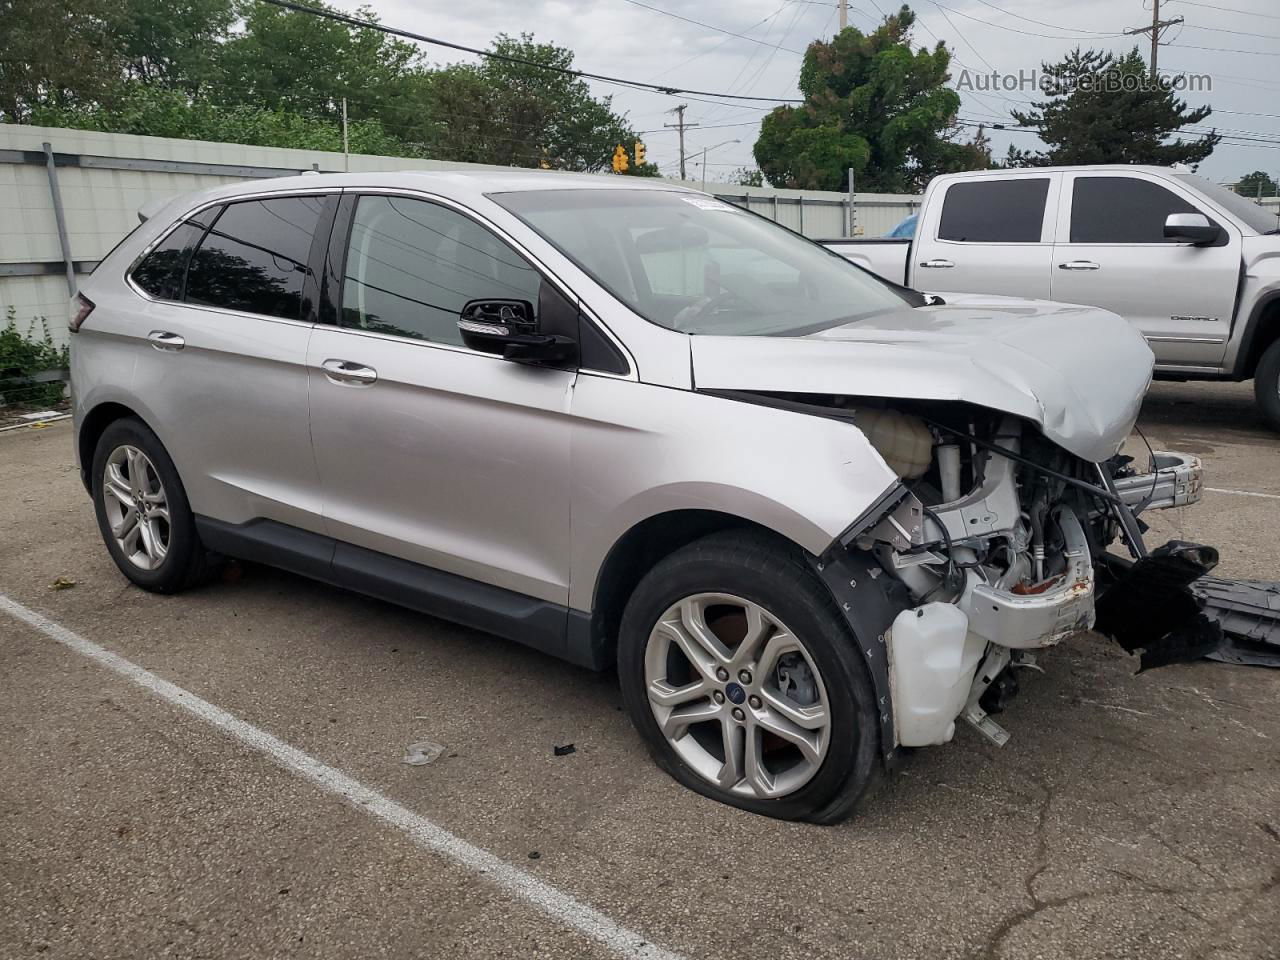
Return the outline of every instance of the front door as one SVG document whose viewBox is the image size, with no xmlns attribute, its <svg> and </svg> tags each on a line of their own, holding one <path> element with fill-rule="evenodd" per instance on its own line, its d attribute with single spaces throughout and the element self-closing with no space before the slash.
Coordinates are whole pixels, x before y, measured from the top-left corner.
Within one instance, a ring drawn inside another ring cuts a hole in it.
<svg viewBox="0 0 1280 960">
<path fill-rule="evenodd" d="M 1122 315 L 1146 337 L 1160 365 L 1216 367 L 1221 361 L 1230 332 L 1241 261 L 1241 240 L 1236 228 L 1224 225 L 1224 238 L 1218 245 L 1201 247 L 1163 237 L 1164 222 L 1171 213 L 1202 213 L 1220 223 L 1211 213 L 1196 206 L 1194 194 L 1145 174 L 1070 174 L 1064 186 L 1060 224 L 1053 260 L 1053 300 L 1099 306 Z"/>
<path fill-rule="evenodd" d="M 321 478 L 327 530 L 337 540 L 557 604 L 568 600 L 570 404 L 576 371 L 520 364 L 465 348 L 456 324 L 462 307 L 469 300 L 520 299 L 538 305 L 543 278 L 525 258 L 483 224 L 449 205 L 401 195 L 370 194 L 348 199 L 349 235 L 340 216 L 334 238 L 341 238 L 331 271 L 336 324 L 316 327 L 308 353 L 311 431 Z"/>
</svg>

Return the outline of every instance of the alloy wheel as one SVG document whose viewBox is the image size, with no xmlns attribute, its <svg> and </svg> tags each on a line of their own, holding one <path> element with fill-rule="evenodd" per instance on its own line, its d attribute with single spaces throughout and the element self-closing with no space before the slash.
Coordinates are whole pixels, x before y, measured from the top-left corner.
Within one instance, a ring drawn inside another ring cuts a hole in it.
<svg viewBox="0 0 1280 960">
<path fill-rule="evenodd" d="M 168 555 L 171 533 L 169 506 L 164 487 L 153 463 L 140 448 L 130 445 L 121 445 L 112 451 L 105 464 L 103 480 L 103 497 L 106 516 L 111 534 L 124 557 L 139 569 L 149 571 L 157 569 Z"/>
<path fill-rule="evenodd" d="M 828 751 L 831 713 L 823 680 L 805 646 L 781 621 L 760 605 L 729 594 L 705 593 L 688 596 L 669 607 L 650 631 L 645 653 L 645 685 L 650 708 L 664 737 L 681 759 L 703 779 L 730 793 L 760 799 L 781 798 L 799 789 L 817 773 Z"/>
</svg>

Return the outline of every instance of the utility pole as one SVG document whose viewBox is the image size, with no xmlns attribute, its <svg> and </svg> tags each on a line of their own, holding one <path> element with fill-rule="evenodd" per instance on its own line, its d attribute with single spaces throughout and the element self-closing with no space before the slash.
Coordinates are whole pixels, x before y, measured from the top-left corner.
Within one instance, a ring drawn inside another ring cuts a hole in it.
<svg viewBox="0 0 1280 960">
<path fill-rule="evenodd" d="M 349 173 L 349 147 L 348 124 L 348 110 L 347 97 L 342 97 L 342 138 L 344 158 L 344 171 Z"/>
<path fill-rule="evenodd" d="M 686 123 L 684 119 L 684 113 L 687 108 L 687 104 L 682 104 L 666 112 L 677 114 L 677 124 L 663 124 L 667 128 L 674 128 L 678 130 L 679 148 L 679 174 L 682 181 L 686 179 L 686 157 L 684 143 L 684 134 L 686 129 L 698 126 L 698 123 Z"/>
<path fill-rule="evenodd" d="M 1127 35 L 1135 35 L 1149 33 L 1151 38 L 1150 75 L 1152 81 L 1156 80 L 1158 73 L 1157 69 L 1159 41 L 1161 32 L 1164 28 L 1183 23 L 1185 19 L 1181 16 L 1167 20 L 1160 20 L 1160 0 L 1152 0 L 1153 16 L 1151 26 L 1147 27 L 1128 29 L 1123 32 Z"/>
<path fill-rule="evenodd" d="M 839 0 L 838 4 L 839 12 L 839 27 L 842 32 L 848 26 L 848 7 L 847 0 Z"/>
</svg>

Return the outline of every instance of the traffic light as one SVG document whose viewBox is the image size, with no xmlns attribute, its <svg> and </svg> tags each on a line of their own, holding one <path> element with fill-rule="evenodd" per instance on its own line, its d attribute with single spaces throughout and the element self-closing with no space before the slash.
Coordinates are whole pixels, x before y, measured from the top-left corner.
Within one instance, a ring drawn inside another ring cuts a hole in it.
<svg viewBox="0 0 1280 960">
<path fill-rule="evenodd" d="M 645 146 L 643 142 L 637 139 L 634 144 L 634 161 L 637 166 L 643 165 L 645 161 Z"/>
<path fill-rule="evenodd" d="M 623 146 L 620 144 L 616 146 L 612 159 L 612 168 L 615 173 L 622 173 L 626 171 L 630 165 L 627 153 Z"/>
</svg>

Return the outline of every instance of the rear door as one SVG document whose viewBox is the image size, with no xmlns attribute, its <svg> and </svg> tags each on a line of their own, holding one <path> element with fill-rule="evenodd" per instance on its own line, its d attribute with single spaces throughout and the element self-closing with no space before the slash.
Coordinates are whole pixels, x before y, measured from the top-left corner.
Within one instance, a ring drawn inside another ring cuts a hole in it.
<svg viewBox="0 0 1280 960">
<path fill-rule="evenodd" d="M 1049 299 L 1053 228 L 1052 212 L 1056 209 L 1058 173 L 953 180 L 942 185 L 926 204 L 913 248 L 909 272 L 915 288 L 926 291 L 980 293 L 1038 299 Z"/>
<path fill-rule="evenodd" d="M 1102 306 L 1127 318 L 1147 339 L 1160 363 L 1172 366 L 1216 366 L 1221 362 L 1230 330 L 1241 260 L 1241 239 L 1237 230 L 1198 205 L 1196 195 L 1176 184 L 1146 174 L 1082 173 L 1066 174 L 1058 235 L 1054 251 L 1053 300 Z M 1224 226 L 1224 240 L 1217 246 L 1200 247 L 1163 237 L 1164 220 L 1173 213 L 1202 213 Z"/>
<path fill-rule="evenodd" d="M 520 299 L 535 304 L 542 329 L 548 330 L 552 317 L 577 324 L 577 307 L 546 282 L 523 254 L 468 212 L 446 203 L 403 195 L 370 193 L 345 197 L 325 276 L 337 324 L 317 326 L 308 354 L 312 435 L 324 491 L 324 515 L 330 535 L 340 541 L 334 564 L 358 577 L 357 565 L 371 559 L 344 546 L 353 545 L 561 605 L 568 600 L 570 405 L 577 370 L 525 365 L 466 348 L 456 325 L 462 306 L 470 300 Z"/>
<path fill-rule="evenodd" d="M 240 200 L 207 208 L 188 218 L 138 262 L 130 277 L 134 290 L 150 301 L 138 313 L 140 335 L 146 337 L 135 352 L 134 393 L 150 402 L 156 431 L 174 459 L 195 513 L 237 524 L 263 517 L 318 532 L 323 529 L 317 471 L 311 449 L 307 413 L 306 347 L 316 315 L 318 288 L 311 265 L 313 254 L 321 254 L 337 198 L 318 192 Z"/>
</svg>

